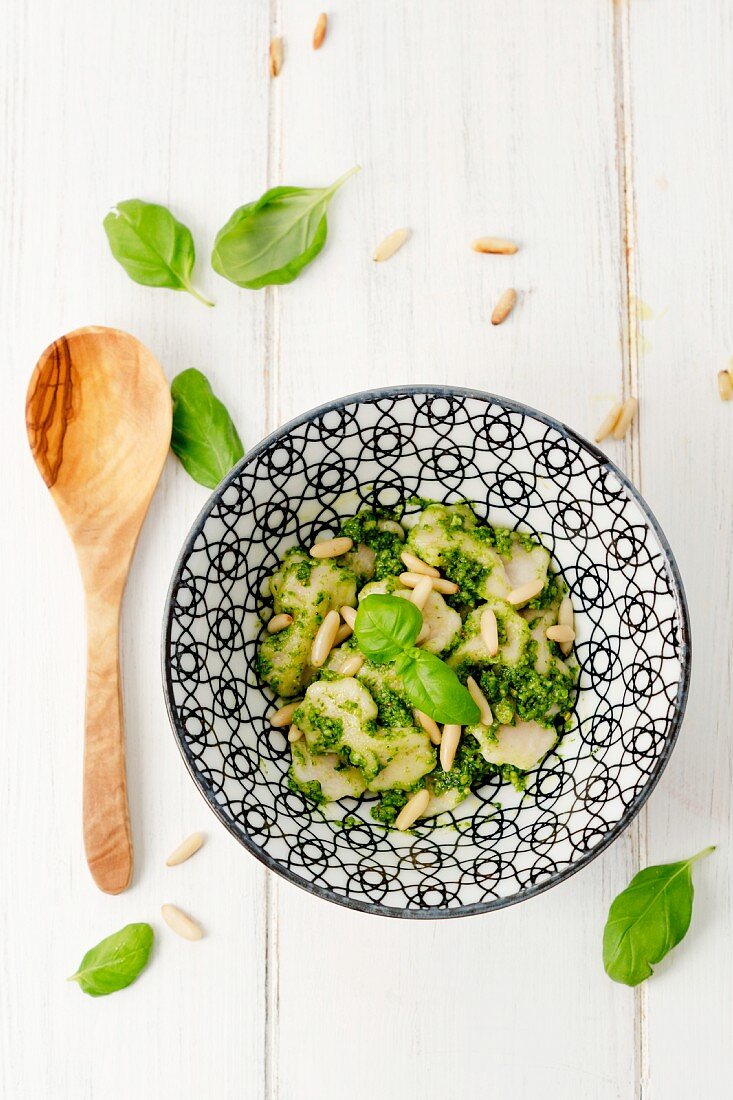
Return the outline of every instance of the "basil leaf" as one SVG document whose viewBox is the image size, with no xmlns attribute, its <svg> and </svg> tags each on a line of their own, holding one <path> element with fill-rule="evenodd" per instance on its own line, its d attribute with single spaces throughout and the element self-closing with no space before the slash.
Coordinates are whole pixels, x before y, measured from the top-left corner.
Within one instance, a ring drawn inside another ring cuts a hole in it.
<svg viewBox="0 0 733 1100">
<path fill-rule="evenodd" d="M 215 488 L 230 469 L 243 457 L 244 449 L 234 424 L 226 408 L 214 394 L 206 377 L 199 371 L 192 368 L 179 373 L 172 381 L 173 416 L 171 448 L 191 477 L 208 488 Z"/>
<path fill-rule="evenodd" d="M 141 285 L 187 291 L 207 306 L 213 306 L 213 302 L 207 300 L 192 287 L 190 280 L 195 260 L 195 248 L 190 230 L 176 219 L 166 207 L 136 199 L 121 201 L 105 218 L 103 223 L 113 255 L 133 280 Z"/>
<path fill-rule="evenodd" d="M 409 600 L 389 595 L 374 594 L 366 597 L 360 602 L 354 626 L 354 633 L 360 649 L 368 658 L 376 663 L 383 663 L 394 659 L 413 646 L 422 626 L 422 612 Z"/>
<path fill-rule="evenodd" d="M 273 284 L 285 284 L 293 281 L 304 267 L 314 259 L 324 246 L 327 234 L 326 210 L 334 194 L 352 174 L 360 169 L 356 166 L 327 188 L 278 187 L 267 191 L 260 199 L 237 209 L 217 235 L 211 259 L 212 266 L 217 273 L 240 287 L 256 289 Z"/>
<path fill-rule="evenodd" d="M 92 996 L 103 996 L 126 987 L 136 979 L 148 963 L 154 937 L 153 928 L 147 923 L 132 923 L 104 939 L 85 954 L 77 971 L 68 980 L 76 980 L 84 992 Z"/>
<path fill-rule="evenodd" d="M 400 673 L 405 690 L 412 704 L 438 722 L 464 725 L 479 722 L 480 712 L 467 689 L 459 680 L 454 671 L 437 656 L 417 648 L 411 651 L 406 661 L 401 663 Z"/>
<path fill-rule="evenodd" d="M 603 937 L 603 959 L 606 972 L 613 980 L 632 986 L 638 985 L 653 973 L 651 964 L 656 964 L 685 937 L 690 924 L 694 891 L 691 872 L 693 863 L 712 852 L 715 847 L 709 847 L 688 860 L 649 867 L 636 874 L 628 886 L 612 901 Z"/>
</svg>

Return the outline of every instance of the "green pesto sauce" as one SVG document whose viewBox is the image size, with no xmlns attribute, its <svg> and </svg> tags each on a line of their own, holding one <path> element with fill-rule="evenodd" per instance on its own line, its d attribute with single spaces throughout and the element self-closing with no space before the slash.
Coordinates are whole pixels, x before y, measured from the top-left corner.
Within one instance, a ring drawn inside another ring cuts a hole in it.
<svg viewBox="0 0 733 1100">
<path fill-rule="evenodd" d="M 538 643 L 530 640 L 519 663 L 511 668 L 497 661 L 489 667 L 478 668 L 467 661 L 456 671 L 464 682 L 469 674 L 476 676 L 492 708 L 495 721 L 493 728 L 530 720 L 563 733 L 574 699 L 577 671 L 565 674 L 554 659 L 544 676 L 534 669 Z M 525 788 L 526 774 L 512 765 L 496 765 L 485 762 L 475 737 L 463 736 L 452 768 L 447 773 L 437 768 L 428 776 L 431 792 L 437 796 L 454 789 L 466 792 L 497 776 L 521 791 Z M 365 509 L 343 522 L 339 533 L 367 546 L 375 553 L 374 580 L 396 579 L 405 568 L 400 556 L 405 544 L 395 533 L 378 529 L 380 519 L 401 520 L 402 510 L 375 509 Z M 308 730 L 310 752 L 320 753 L 337 752 L 339 768 L 356 767 L 368 782 L 373 776 L 373 765 L 344 743 L 344 721 L 323 715 L 307 702 L 296 710 L 293 721 Z M 517 545 L 530 552 L 540 541 L 529 534 L 491 525 L 478 518 L 472 505 L 463 500 L 455 511 L 441 519 L 441 526 L 449 533 L 462 530 L 494 549 L 501 558 L 510 558 Z M 462 550 L 447 546 L 441 567 L 443 574 L 459 585 L 460 593 L 445 600 L 463 615 L 485 600 L 481 593 L 492 569 Z M 390 739 L 395 729 L 413 726 L 413 712 L 409 701 L 393 688 L 377 684 L 367 687 L 378 709 L 378 718 L 362 724 L 368 733 Z M 258 652 L 256 666 L 261 680 L 282 676 L 271 658 L 286 645 L 289 637 L 311 623 L 319 625 L 332 601 L 327 582 L 322 590 L 313 595 L 307 624 L 300 607 L 293 608 L 294 624 L 268 639 L 269 657 Z M 373 820 L 389 830 L 412 793 L 426 786 L 425 776 L 408 791 L 395 789 L 383 792 L 379 802 L 370 809 Z M 557 605 L 567 590 L 560 576 L 550 570 L 543 591 L 527 605 L 538 613 Z M 287 552 L 283 561 L 303 586 L 310 586 L 315 564 L 301 547 Z M 288 785 L 319 807 L 328 801 L 317 779 L 300 785 L 290 769 Z M 313 674 L 312 680 L 336 681 L 342 677 L 336 670 L 321 668 Z M 422 509 L 438 502 L 416 497 L 407 502 Z M 498 625 L 500 644 L 507 644 L 506 630 L 500 617 Z M 353 635 L 342 643 L 344 650 L 359 649 Z M 345 818 L 342 828 L 360 824 L 356 818 Z M 559 659 L 560 649 L 549 642 L 551 657 Z M 343 708 L 356 713 L 358 706 L 346 700 Z"/>
<path fill-rule="evenodd" d="M 528 603 L 527 608 L 535 610 L 543 610 L 554 604 L 559 603 L 567 592 L 567 588 L 561 577 L 549 569 L 546 583 L 541 592 L 533 599 Z"/>
<path fill-rule="evenodd" d="M 318 736 L 309 739 L 309 750 L 314 753 L 326 753 L 334 751 L 341 743 L 344 733 L 343 720 L 319 714 L 313 706 L 304 705 L 298 708 L 293 715 L 293 723 L 297 726 L 305 723 L 310 731 L 317 731 Z"/>
<path fill-rule="evenodd" d="M 256 662 L 256 669 L 258 678 L 267 682 L 273 671 L 273 664 L 271 660 L 264 655 L 261 649 L 257 651 Z"/>
<path fill-rule="evenodd" d="M 402 511 L 375 510 L 365 509 L 343 523 L 339 534 L 351 538 L 355 544 L 363 543 L 375 552 L 375 571 L 372 580 L 379 580 L 402 573 L 405 568 L 400 557 L 403 546 L 401 539 L 394 532 L 379 530 L 379 519 L 399 520 Z"/>
<path fill-rule="evenodd" d="M 298 782 L 294 776 L 291 768 L 288 774 L 288 786 L 291 791 L 301 794 L 318 806 L 325 804 L 328 800 L 324 795 L 320 783 L 316 780 L 312 780 L 302 784 Z"/>
<path fill-rule="evenodd" d="M 314 564 L 311 560 L 303 560 L 297 567 L 295 571 L 296 580 L 305 585 L 309 583 L 312 569 Z"/>
<path fill-rule="evenodd" d="M 479 602 L 483 598 L 481 594 L 484 583 L 490 572 L 490 568 L 486 567 L 460 550 L 450 550 L 444 555 L 443 571 L 448 579 L 459 585 L 459 594 L 461 603 L 466 604 L 472 601 Z"/>
<path fill-rule="evenodd" d="M 509 782 L 519 791 L 525 790 L 526 782 L 526 773 L 510 765 L 496 765 L 487 762 L 482 755 L 477 740 L 471 735 L 462 736 L 453 766 L 448 772 L 438 770 L 431 775 L 431 784 L 434 794 L 438 796 L 452 789 L 466 790 L 483 785 L 492 776 L 500 775 L 503 782 Z"/>
<path fill-rule="evenodd" d="M 331 682 L 341 679 L 342 677 L 340 673 L 332 669 L 322 667 L 316 671 L 312 682 L 320 681 Z"/>
<path fill-rule="evenodd" d="M 571 709 L 575 688 L 574 677 L 564 673 L 553 664 L 543 676 L 534 669 L 537 645 L 536 641 L 531 641 L 517 666 L 509 667 L 498 663 L 480 672 L 480 685 L 492 708 L 496 721 L 503 725 L 511 724 L 517 719 L 524 721 L 534 721 L 547 728 L 558 727 L 558 716 L 563 726 L 567 714 Z M 467 676 L 468 670 L 465 666 L 461 671 L 463 679 Z"/>
<path fill-rule="evenodd" d="M 370 686 L 368 690 L 378 709 L 377 725 L 388 728 L 399 728 L 412 726 L 414 721 L 411 707 L 407 701 L 395 691 L 387 687 L 374 687 Z"/>
<path fill-rule="evenodd" d="M 400 812 L 410 797 L 407 792 L 400 790 L 392 790 L 384 793 L 378 804 L 371 809 L 371 816 L 374 820 L 390 827 L 394 826 L 395 821 Z"/>
<path fill-rule="evenodd" d="M 431 505 L 442 503 L 436 499 L 416 495 L 412 495 L 407 500 L 406 504 L 408 508 L 423 511 Z"/>
</svg>

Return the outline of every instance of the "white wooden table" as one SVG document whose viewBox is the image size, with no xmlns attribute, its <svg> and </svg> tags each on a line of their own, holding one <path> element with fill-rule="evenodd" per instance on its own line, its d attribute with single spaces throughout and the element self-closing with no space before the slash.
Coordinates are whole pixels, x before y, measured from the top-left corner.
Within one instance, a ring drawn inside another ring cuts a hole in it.
<svg viewBox="0 0 733 1100">
<path fill-rule="evenodd" d="M 3 508 L 2 763 L 0 770 L 0 1093 L 3 1098 L 329 1100 L 403 1097 L 723 1099 L 733 1093 L 733 944 L 731 939 L 733 408 L 718 401 L 714 377 L 733 352 L 731 301 L 733 146 L 733 4 L 724 0 L 334 0 L 326 45 L 316 54 L 309 45 L 319 6 L 298 0 L 34 0 L 6 0 L 0 15 L 0 280 Z M 279 423 L 333 396 L 380 384 L 416 381 L 478 386 L 528 402 L 591 434 L 614 395 L 636 393 L 642 414 L 627 442 L 608 447 L 642 490 L 673 545 L 687 588 L 693 620 L 695 671 L 684 731 L 661 784 L 631 829 L 587 870 L 536 900 L 485 917 L 428 924 L 382 920 L 330 906 L 271 876 L 217 825 L 183 768 L 164 710 L 158 661 L 163 600 L 175 555 L 206 495 L 171 458 L 143 531 L 126 596 L 123 649 L 130 794 L 136 856 L 133 888 L 116 899 L 97 893 L 84 863 L 80 826 L 84 654 L 81 588 L 69 542 L 24 443 L 23 402 L 30 371 L 48 341 L 90 322 L 120 326 L 144 340 L 172 375 L 192 365 L 207 373 L 251 445 Z M 357 162 L 364 167 L 333 202 L 327 249 L 294 285 L 244 292 L 216 278 L 206 263 L 214 234 L 234 208 L 277 183 L 326 184 Z M 600 938 L 609 902 L 641 864 L 688 856 L 710 842 L 721 846 L 696 872 L 698 892 L 690 937 L 637 992 L 610 983 L 601 966 Z M 210 311 L 186 296 L 131 283 L 109 255 L 100 221 L 111 204 L 133 195 L 164 202 L 190 226 L 199 245 L 198 283 L 218 304 Z M 96 1001 L 64 981 L 89 946 L 128 921 L 150 919 L 158 932 L 155 957 L 136 987 Z M 163 901 L 176 902 L 202 920 L 208 935 L 196 946 L 175 939 L 158 916 Z M 163 867 L 167 852 L 193 828 L 207 832 L 206 850 L 175 872 Z M 514 258 L 478 257 L 467 244 L 483 233 L 514 236 L 523 246 Z M 413 230 L 409 244 L 387 265 L 370 261 L 374 244 L 400 225 Z M 509 284 L 521 291 L 516 312 L 501 329 L 487 323 L 495 298 Z M 277 82 L 267 77 L 267 46 L 275 32 L 285 35 L 285 66 Z"/>
</svg>

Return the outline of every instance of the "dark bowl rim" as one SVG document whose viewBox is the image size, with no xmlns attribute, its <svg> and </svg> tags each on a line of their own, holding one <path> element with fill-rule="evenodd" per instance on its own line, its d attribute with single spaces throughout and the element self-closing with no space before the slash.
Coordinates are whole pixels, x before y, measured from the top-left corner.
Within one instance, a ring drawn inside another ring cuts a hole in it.
<svg viewBox="0 0 733 1100">
<path fill-rule="evenodd" d="M 166 597 L 161 644 L 161 657 L 165 703 L 175 740 L 195 786 L 217 817 L 235 839 L 269 869 L 291 883 L 320 898 L 356 911 L 394 918 L 429 920 L 472 916 L 505 908 L 541 894 L 567 880 L 602 854 L 632 823 L 657 785 L 668 763 L 678 738 L 688 699 L 692 658 L 689 611 L 683 582 L 669 543 L 659 523 L 643 497 L 624 472 L 594 444 L 562 422 L 521 402 L 473 388 L 425 384 L 407 384 L 357 392 L 319 405 L 285 423 L 267 435 L 246 454 L 211 493 L 189 531 L 176 561 Z M 306 880 L 282 865 L 244 833 L 237 831 L 224 814 L 212 790 L 205 785 L 195 766 L 173 703 L 173 686 L 168 657 L 171 639 L 173 595 L 179 583 L 184 565 L 214 506 L 246 466 L 258 459 L 265 450 L 303 424 L 350 405 L 375 402 L 381 399 L 419 394 L 450 398 L 456 396 L 494 404 L 537 420 L 578 444 L 618 478 L 638 506 L 657 539 L 669 574 L 673 582 L 680 621 L 680 650 L 681 672 L 674 712 L 665 746 L 644 786 L 617 823 L 599 843 L 583 856 L 546 880 L 521 890 L 512 896 L 450 908 L 438 906 L 421 909 L 400 908 L 350 898 Z"/>
</svg>

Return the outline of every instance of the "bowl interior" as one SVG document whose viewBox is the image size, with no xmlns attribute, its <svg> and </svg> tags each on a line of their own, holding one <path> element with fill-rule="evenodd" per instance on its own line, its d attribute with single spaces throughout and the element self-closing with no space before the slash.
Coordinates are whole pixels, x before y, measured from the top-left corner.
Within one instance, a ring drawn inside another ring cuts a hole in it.
<svg viewBox="0 0 733 1100">
<path fill-rule="evenodd" d="M 168 708 L 181 751 L 197 784 L 229 831 L 273 869 L 330 900 L 391 915 L 426 917 L 460 915 L 505 905 L 562 880 L 595 855 L 630 822 L 655 783 L 673 746 L 685 704 L 689 669 L 687 613 L 678 573 L 663 535 L 633 487 L 600 452 L 551 419 L 501 398 L 465 391 L 409 388 L 356 396 L 307 415 L 263 441 L 217 489 L 192 530 L 174 573 L 166 615 L 163 659 Z M 272 693 L 259 685 L 254 671 L 266 580 L 287 548 L 336 532 L 339 518 L 367 505 L 392 505 L 415 494 L 447 502 L 468 498 L 489 520 L 539 534 L 569 586 L 575 607 L 580 691 L 571 731 L 528 780 L 524 794 L 498 782 L 489 783 L 451 813 L 415 826 L 415 836 L 388 832 L 370 819 L 371 800 L 348 800 L 317 812 L 286 784 L 290 753 L 283 733 L 270 727 L 266 717 L 275 705 Z"/>
</svg>

